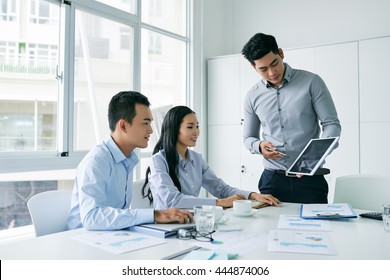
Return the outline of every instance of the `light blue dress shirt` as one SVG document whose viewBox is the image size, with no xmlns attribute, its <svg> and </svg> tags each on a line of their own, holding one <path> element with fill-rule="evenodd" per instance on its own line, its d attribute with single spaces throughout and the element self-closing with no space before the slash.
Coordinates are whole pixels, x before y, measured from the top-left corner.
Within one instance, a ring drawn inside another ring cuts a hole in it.
<svg viewBox="0 0 390 280">
<path fill-rule="evenodd" d="M 188 148 L 187 153 L 187 160 L 184 160 L 179 153 L 178 178 L 181 185 L 181 193 L 174 184 L 170 176 L 164 150 L 157 153 L 152 156 L 150 165 L 151 173 L 149 181 L 154 200 L 154 208 L 160 210 L 174 207 L 190 209 L 195 205 L 216 205 L 216 198 L 202 198 L 198 197 L 202 186 L 204 188 L 215 197 L 220 198 L 226 198 L 234 194 L 241 194 L 248 198 L 251 192 L 232 187 L 225 183 L 222 179 L 218 178 L 214 172 L 204 160 L 200 154 Z"/>
<path fill-rule="evenodd" d="M 89 230 L 114 230 L 127 228 L 134 225 L 154 222 L 154 214 L 153 209 L 129 209 L 131 201 L 132 195 L 133 169 L 138 162 L 138 158 L 133 151 L 127 159 L 110 136 L 102 144 L 98 145 L 87 154 L 80 163 L 77 169 L 74 188 L 72 194 L 71 207 L 68 219 L 68 225 L 69 229 L 73 229 L 83 227 Z"/>
<path fill-rule="evenodd" d="M 243 132 L 244 144 L 250 152 L 260 154 L 259 145 L 261 141 L 270 141 L 276 148 L 287 155 L 277 160 L 264 159 L 264 168 L 271 170 L 286 170 L 298 156 L 310 139 L 320 137 L 322 127 L 322 133 L 321 138 L 336 136 L 340 136 L 341 132 L 341 127 L 331 95 L 324 82 L 318 75 L 302 70 L 293 69 L 285 62 L 285 69 L 284 82 L 280 88 L 274 88 L 264 79 L 260 81 L 250 89 L 246 96 L 244 103 L 244 126 Z M 260 140 L 260 128 L 261 127 L 262 135 Z"/>
</svg>

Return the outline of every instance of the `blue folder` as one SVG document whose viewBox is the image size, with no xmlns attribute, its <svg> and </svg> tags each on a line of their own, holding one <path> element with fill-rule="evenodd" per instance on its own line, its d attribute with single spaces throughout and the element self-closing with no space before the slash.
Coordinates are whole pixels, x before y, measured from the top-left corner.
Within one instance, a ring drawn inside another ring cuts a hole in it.
<svg viewBox="0 0 390 280">
<path fill-rule="evenodd" d="M 302 204 L 300 210 L 300 217 L 306 219 L 334 219 L 353 218 L 357 218 L 357 214 L 350 204 L 346 203 L 333 203 L 331 204 Z"/>
</svg>

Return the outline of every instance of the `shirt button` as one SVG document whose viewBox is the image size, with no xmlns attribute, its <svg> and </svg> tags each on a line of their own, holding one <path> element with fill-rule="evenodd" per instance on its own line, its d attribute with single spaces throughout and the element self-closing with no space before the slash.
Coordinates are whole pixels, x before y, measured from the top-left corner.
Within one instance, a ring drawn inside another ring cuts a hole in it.
<svg viewBox="0 0 390 280">
<path fill-rule="evenodd" d="M 284 128 L 284 125 L 282 125 L 281 128 Z"/>
<path fill-rule="evenodd" d="M 281 108 L 279 108 L 278 111 L 281 111 Z"/>
</svg>

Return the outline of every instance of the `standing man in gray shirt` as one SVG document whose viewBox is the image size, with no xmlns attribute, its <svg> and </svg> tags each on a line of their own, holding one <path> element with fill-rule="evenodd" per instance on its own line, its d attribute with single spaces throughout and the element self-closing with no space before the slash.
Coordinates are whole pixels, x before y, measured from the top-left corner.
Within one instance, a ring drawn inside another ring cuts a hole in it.
<svg viewBox="0 0 390 280">
<path fill-rule="evenodd" d="M 288 64 L 283 62 L 284 56 L 283 50 L 279 48 L 275 39 L 272 35 L 257 33 L 243 46 L 242 53 L 262 79 L 250 89 L 246 96 L 244 104 L 244 143 L 251 153 L 262 154 L 265 168 L 258 183 L 259 191 L 264 194 L 271 194 L 283 202 L 312 203 L 327 203 L 328 187 L 323 172 L 312 176 L 286 176 L 286 171 L 306 145 L 312 138 L 340 136 L 341 130 L 340 122 L 331 95 L 324 82 L 318 75 L 302 70 L 292 69 Z M 263 131 L 260 139 L 260 126 Z"/>
</svg>

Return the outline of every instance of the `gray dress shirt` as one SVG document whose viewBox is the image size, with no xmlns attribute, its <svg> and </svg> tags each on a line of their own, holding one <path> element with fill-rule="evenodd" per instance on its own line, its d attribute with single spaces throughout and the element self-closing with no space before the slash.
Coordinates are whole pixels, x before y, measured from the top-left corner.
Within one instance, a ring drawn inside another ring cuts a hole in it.
<svg viewBox="0 0 390 280">
<path fill-rule="evenodd" d="M 341 131 L 341 127 L 331 95 L 324 82 L 318 75 L 302 70 L 293 69 L 285 62 L 285 72 L 283 84 L 280 88 L 274 88 L 265 80 L 261 80 L 250 89 L 246 96 L 244 103 L 244 126 L 243 132 L 244 144 L 250 152 L 260 154 L 259 145 L 261 141 L 270 141 L 276 148 L 287 155 L 277 160 L 264 159 L 264 168 L 271 170 L 286 170 L 292 163 L 303 149 L 310 139 L 319 137 L 323 138 L 335 136 L 340 136 Z M 261 139 L 260 136 L 260 127 L 261 129 Z"/>
</svg>

